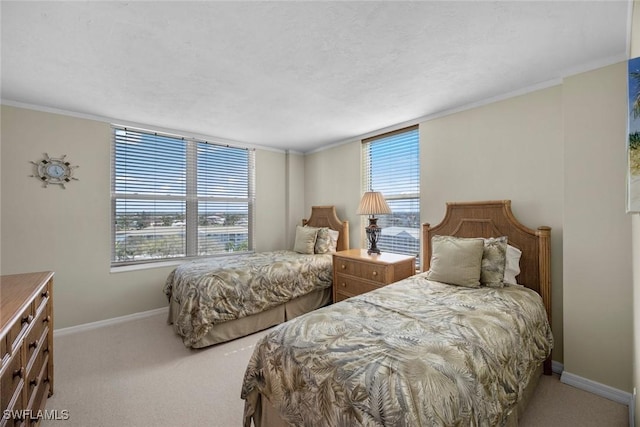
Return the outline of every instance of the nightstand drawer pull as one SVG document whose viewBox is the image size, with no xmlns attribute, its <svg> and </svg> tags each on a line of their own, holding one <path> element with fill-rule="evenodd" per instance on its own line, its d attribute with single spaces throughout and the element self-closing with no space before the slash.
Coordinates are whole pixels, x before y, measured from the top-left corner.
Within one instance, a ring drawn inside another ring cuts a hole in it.
<svg viewBox="0 0 640 427">
<path fill-rule="evenodd" d="M 377 271 L 373 271 L 372 274 L 374 277 L 378 275 L 378 272 Z"/>
<path fill-rule="evenodd" d="M 341 267 L 341 269 L 346 269 L 346 265 L 342 264 Z"/>
<path fill-rule="evenodd" d="M 342 287 L 346 287 L 347 286 L 345 282 L 342 282 L 341 285 Z"/>
</svg>

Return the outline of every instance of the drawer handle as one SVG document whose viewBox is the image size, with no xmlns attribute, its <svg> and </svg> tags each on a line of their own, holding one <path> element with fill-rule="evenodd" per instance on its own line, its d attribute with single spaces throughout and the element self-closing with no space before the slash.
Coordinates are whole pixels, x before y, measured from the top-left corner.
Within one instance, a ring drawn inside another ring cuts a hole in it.
<svg viewBox="0 0 640 427">
<path fill-rule="evenodd" d="M 346 287 L 346 283 L 344 282 L 342 282 L 341 285 L 342 287 Z"/>
<path fill-rule="evenodd" d="M 45 323 L 49 323 L 51 319 L 51 316 L 45 316 L 47 317 L 42 320 L 44 324 Z"/>
<path fill-rule="evenodd" d="M 29 314 L 29 315 L 22 318 L 21 320 L 21 324 L 29 324 L 31 323 L 33 319 L 33 315 L 31 314 Z"/>
<path fill-rule="evenodd" d="M 344 269 L 342 270 L 346 269 L 346 265 L 342 264 L 341 267 L 341 269 Z"/>
<path fill-rule="evenodd" d="M 373 271 L 372 274 L 374 277 L 378 275 L 378 272 L 377 271 Z"/>
<path fill-rule="evenodd" d="M 43 292 L 42 291 L 41 296 L 42 298 L 46 298 L 49 297 L 49 290 L 47 290 Z"/>
<path fill-rule="evenodd" d="M 20 368 L 14 371 L 13 374 L 13 378 L 15 379 L 16 377 L 23 378 L 24 374 L 24 367 L 20 367 Z"/>
<path fill-rule="evenodd" d="M 28 348 L 30 349 L 34 348 L 34 350 L 37 346 L 37 341 L 38 340 L 34 341 L 28 344 Z"/>
<path fill-rule="evenodd" d="M 35 378 L 33 379 L 28 383 L 32 386 L 37 386 L 38 384 L 38 378 Z"/>
</svg>

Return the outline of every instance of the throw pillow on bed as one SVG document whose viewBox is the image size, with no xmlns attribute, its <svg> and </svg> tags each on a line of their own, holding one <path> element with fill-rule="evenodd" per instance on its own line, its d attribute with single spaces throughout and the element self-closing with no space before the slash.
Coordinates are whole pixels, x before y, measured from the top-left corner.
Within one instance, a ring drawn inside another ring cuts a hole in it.
<svg viewBox="0 0 640 427">
<path fill-rule="evenodd" d="M 296 234 L 295 238 L 294 251 L 299 253 L 306 254 L 314 254 L 314 250 L 317 236 L 318 232 L 318 228 L 310 227 L 305 227 L 297 225 L 296 228 Z"/>
<path fill-rule="evenodd" d="M 507 237 L 504 236 L 496 238 L 485 238 L 482 262 L 481 267 L 481 274 L 480 281 L 482 285 L 490 287 L 499 288 L 504 287 L 504 281 L 506 261 L 507 245 Z"/>
<path fill-rule="evenodd" d="M 480 287 L 480 282 L 481 268 L 484 249 L 484 239 L 480 238 L 461 238 L 450 236 L 442 236 L 436 235 L 432 237 L 432 253 L 430 263 L 430 268 L 426 276 L 430 280 L 456 285 L 470 287 Z"/>
<path fill-rule="evenodd" d="M 326 227 L 321 227 L 318 231 L 317 237 L 315 245 L 315 254 L 323 254 L 336 252 L 338 236 L 339 236 L 339 232 Z"/>
</svg>

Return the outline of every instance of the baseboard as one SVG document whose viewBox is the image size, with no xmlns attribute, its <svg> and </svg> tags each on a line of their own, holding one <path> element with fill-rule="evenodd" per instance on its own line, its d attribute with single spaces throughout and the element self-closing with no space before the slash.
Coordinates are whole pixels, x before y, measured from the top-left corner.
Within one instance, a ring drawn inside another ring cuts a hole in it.
<svg viewBox="0 0 640 427">
<path fill-rule="evenodd" d="M 552 371 L 554 374 L 561 375 L 564 370 L 564 368 L 563 364 L 554 360 L 552 360 Z"/>
<path fill-rule="evenodd" d="M 168 312 L 168 307 L 163 307 L 161 308 L 151 310 L 103 320 L 54 330 L 54 337 L 57 337 L 104 327 L 134 320 L 141 319 Z"/>
<path fill-rule="evenodd" d="M 564 383 L 594 394 L 608 399 L 621 404 L 630 406 L 632 401 L 632 397 L 631 393 L 625 392 L 603 384 L 572 374 L 566 371 L 563 371 L 560 380 Z"/>
</svg>

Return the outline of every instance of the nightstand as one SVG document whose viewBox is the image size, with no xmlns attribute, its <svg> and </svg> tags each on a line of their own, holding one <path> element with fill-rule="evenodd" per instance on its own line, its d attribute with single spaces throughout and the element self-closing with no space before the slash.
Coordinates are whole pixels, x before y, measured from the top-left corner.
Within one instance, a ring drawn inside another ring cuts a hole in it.
<svg viewBox="0 0 640 427">
<path fill-rule="evenodd" d="M 366 249 L 351 249 L 333 253 L 333 302 L 338 302 L 347 298 L 371 291 L 416 274 L 415 257 L 411 256 L 390 253 L 368 254 Z"/>
</svg>

